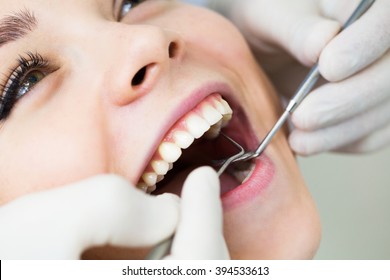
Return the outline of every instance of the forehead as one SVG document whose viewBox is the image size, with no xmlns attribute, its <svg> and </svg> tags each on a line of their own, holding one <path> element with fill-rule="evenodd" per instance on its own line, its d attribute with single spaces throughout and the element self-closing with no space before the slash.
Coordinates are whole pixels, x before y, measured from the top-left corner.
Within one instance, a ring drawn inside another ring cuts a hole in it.
<svg viewBox="0 0 390 280">
<path fill-rule="evenodd" d="M 67 13 L 71 10 L 75 11 L 80 10 L 84 10 L 87 8 L 91 9 L 93 7 L 98 10 L 103 10 L 112 9 L 114 3 L 119 0 L 65 0 L 67 1 L 59 0 L 0 0 L 0 17 L 11 14 L 17 12 L 21 10 L 28 9 L 36 13 L 43 14 L 50 14 Z"/>
<path fill-rule="evenodd" d="M 91 23 L 90 19 L 103 18 L 113 18 L 113 6 L 116 0 L 13 0 L 0 0 L 0 53 L 2 61 L 10 59 L 9 53 L 11 52 L 15 54 L 38 46 L 44 46 L 48 35 L 52 38 L 62 38 L 72 30 L 79 30 L 81 25 L 85 23 Z M 46 40 L 39 40 L 43 35 Z M 31 21 L 26 15 L 30 16 Z M 33 41 L 34 45 L 30 45 Z M 118 4 L 121 1 L 117 0 Z"/>
<path fill-rule="evenodd" d="M 29 9 L 38 9 L 50 5 L 51 1 L 51 5 L 55 5 L 58 0 L 49 1 L 47 0 L 0 0 L 0 16 L 8 15 L 11 13 L 17 12 L 17 11 L 28 8 Z"/>
</svg>

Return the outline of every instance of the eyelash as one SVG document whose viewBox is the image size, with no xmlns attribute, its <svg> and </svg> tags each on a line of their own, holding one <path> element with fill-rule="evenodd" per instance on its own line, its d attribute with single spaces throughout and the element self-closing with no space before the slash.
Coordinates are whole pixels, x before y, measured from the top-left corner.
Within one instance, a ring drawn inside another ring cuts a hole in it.
<svg viewBox="0 0 390 280">
<path fill-rule="evenodd" d="M 122 20 L 130 10 L 132 8 L 134 8 L 140 4 L 148 0 L 135 0 L 131 1 L 127 0 L 121 0 L 120 10 L 118 14 L 118 21 Z M 129 10 L 125 12 L 124 13 L 122 9 L 125 7 L 125 4 L 130 4 L 131 6 Z M 127 3 L 130 2 L 132 3 Z"/>
<path fill-rule="evenodd" d="M 11 73 L 6 80 L 5 84 L 0 86 L 0 88 L 2 93 L 0 97 L 0 121 L 6 119 L 19 99 L 29 92 L 35 85 L 35 84 L 26 90 L 21 94 L 21 88 L 26 81 L 27 76 L 35 71 L 38 71 L 44 74 L 44 78 L 50 70 L 49 62 L 40 55 L 36 53 L 29 52 L 24 56 L 20 56 L 18 59 L 17 67 L 11 71 Z"/>
</svg>

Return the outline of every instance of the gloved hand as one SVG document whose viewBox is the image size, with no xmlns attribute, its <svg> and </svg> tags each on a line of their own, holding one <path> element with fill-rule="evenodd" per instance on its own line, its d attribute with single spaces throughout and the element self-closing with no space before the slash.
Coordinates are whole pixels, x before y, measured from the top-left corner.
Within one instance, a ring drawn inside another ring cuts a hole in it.
<svg viewBox="0 0 390 280">
<path fill-rule="evenodd" d="M 0 207 L 0 259 L 78 259 L 83 251 L 91 247 L 109 244 L 114 246 L 137 247 L 150 246 L 172 235 L 177 225 L 179 217 L 179 200 L 176 196 L 167 194 L 156 196 L 147 195 L 136 189 L 120 177 L 112 175 L 102 175 L 66 186 L 50 190 L 27 195 Z M 224 241 L 222 234 L 218 235 L 214 231 L 221 226 L 222 215 L 220 209 L 220 200 L 216 192 L 219 187 L 219 182 L 215 174 L 206 169 L 202 169 L 189 176 L 186 185 L 183 202 L 181 206 L 183 213 L 180 218 L 179 233 L 175 239 L 174 246 L 180 246 L 171 257 L 186 258 L 204 258 L 213 257 Z M 185 232 L 191 231 L 192 236 L 205 236 L 205 243 L 200 242 L 196 251 L 190 252 L 184 252 L 185 246 Z M 204 221 L 205 227 L 194 228 L 192 222 L 185 219 L 193 219 L 199 222 L 206 214 L 216 219 L 209 218 L 204 220 L 217 223 L 210 226 Z M 198 204 L 192 203 L 192 198 L 199 200 L 203 195 L 206 197 Z M 213 236 L 219 237 L 212 240 L 220 241 L 210 246 L 209 242 Z M 217 211 L 213 215 L 209 211 Z"/>
<path fill-rule="evenodd" d="M 299 154 L 308 155 L 326 151 L 355 152 L 363 152 L 376 150 L 390 143 L 390 81 L 388 74 L 390 67 L 390 0 L 377 0 L 363 16 L 340 34 L 336 36 L 341 26 L 353 12 L 361 0 L 272 0 L 252 0 L 232 1 L 210 0 L 232 18 L 250 42 L 259 61 L 268 74 L 279 92 L 285 95 L 292 95 L 308 71 L 307 67 L 312 66 L 318 59 L 322 77 L 331 82 L 323 85 L 313 91 L 293 114 L 292 121 L 295 127 L 290 136 L 290 145 Z"/>
<path fill-rule="evenodd" d="M 108 244 L 122 246 L 148 246 L 156 243 L 172 234 L 178 222 L 178 198 L 171 195 L 152 196 L 147 195 L 136 189 L 118 176 L 110 175 L 102 175 L 67 186 L 27 195 L 0 207 L 0 259 L 79 259 L 82 252 L 90 247 Z"/>
<path fill-rule="evenodd" d="M 209 167 L 203 167 L 195 170 L 189 175 L 184 184 L 181 196 L 181 214 L 179 223 L 171 249 L 171 255 L 166 259 L 216 259 L 220 260 L 225 259 L 229 259 L 229 255 L 223 235 L 222 207 L 220 197 L 220 186 L 218 177 L 215 171 Z"/>
</svg>

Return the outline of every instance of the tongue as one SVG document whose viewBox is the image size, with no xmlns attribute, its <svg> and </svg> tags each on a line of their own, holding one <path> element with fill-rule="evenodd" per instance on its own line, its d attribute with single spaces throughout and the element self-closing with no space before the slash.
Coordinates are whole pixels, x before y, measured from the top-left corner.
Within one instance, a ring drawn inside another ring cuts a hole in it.
<svg viewBox="0 0 390 280">
<path fill-rule="evenodd" d="M 172 193 L 177 195 L 180 196 L 182 187 L 186 179 L 190 172 L 191 172 L 196 168 L 188 168 L 176 174 L 174 174 L 174 177 L 164 179 L 161 183 L 163 184 L 157 184 L 157 189 L 152 193 L 155 194 Z M 165 180 L 169 181 L 167 182 L 169 183 L 164 183 Z"/>
<path fill-rule="evenodd" d="M 158 186 L 157 184 L 157 190 L 152 194 L 172 193 L 180 196 L 182 187 L 187 177 L 193 170 L 198 168 L 194 166 L 186 169 L 174 175 L 175 176 L 171 179 L 169 183 L 162 185 L 164 186 Z M 233 189 L 239 185 L 241 184 L 232 176 L 228 174 L 224 173 L 220 176 L 221 188 L 221 195 Z"/>
<path fill-rule="evenodd" d="M 222 195 L 235 188 L 240 185 L 240 181 L 239 183 L 236 178 L 235 178 L 229 174 L 224 173 L 220 176 L 221 186 L 221 195 Z"/>
</svg>

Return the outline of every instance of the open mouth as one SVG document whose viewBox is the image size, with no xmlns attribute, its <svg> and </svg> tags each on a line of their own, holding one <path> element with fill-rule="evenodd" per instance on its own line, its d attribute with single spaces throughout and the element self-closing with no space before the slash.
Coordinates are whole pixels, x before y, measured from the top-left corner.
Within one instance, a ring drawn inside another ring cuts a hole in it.
<svg viewBox="0 0 390 280">
<path fill-rule="evenodd" d="M 236 148 L 229 141 L 220 135 L 221 131 L 242 145 L 246 149 L 251 146 L 250 141 L 254 139 L 254 135 L 250 135 L 249 124 L 245 115 L 240 107 L 233 103 L 230 104 L 225 100 L 218 93 L 214 93 L 206 98 L 192 110 L 175 123 L 163 139 L 140 178 L 137 187 L 148 193 L 158 194 L 166 192 L 174 193 L 179 195 L 185 179 L 189 173 L 197 167 L 206 165 L 213 166 L 216 160 L 226 158 L 238 152 Z M 224 174 L 220 177 L 221 181 L 221 195 L 229 191 L 242 184 L 251 174 L 255 166 L 255 161 L 249 161 L 234 165 L 226 170 Z"/>
</svg>

